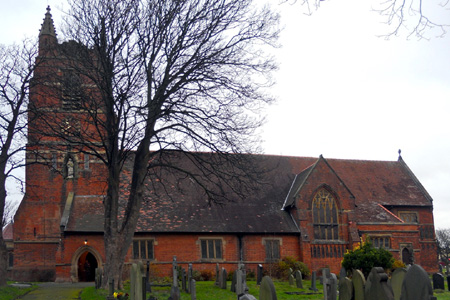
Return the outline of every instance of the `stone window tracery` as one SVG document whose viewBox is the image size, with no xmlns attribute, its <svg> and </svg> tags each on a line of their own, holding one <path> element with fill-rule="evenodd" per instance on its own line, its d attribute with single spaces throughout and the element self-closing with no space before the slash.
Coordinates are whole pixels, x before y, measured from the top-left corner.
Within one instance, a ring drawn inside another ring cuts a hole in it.
<svg viewBox="0 0 450 300">
<path fill-rule="evenodd" d="M 313 217 L 314 237 L 317 240 L 338 240 L 339 236 L 338 213 L 337 205 L 335 200 L 332 194 L 325 189 L 321 188 L 315 195 L 313 199 L 312 206 Z"/>
</svg>

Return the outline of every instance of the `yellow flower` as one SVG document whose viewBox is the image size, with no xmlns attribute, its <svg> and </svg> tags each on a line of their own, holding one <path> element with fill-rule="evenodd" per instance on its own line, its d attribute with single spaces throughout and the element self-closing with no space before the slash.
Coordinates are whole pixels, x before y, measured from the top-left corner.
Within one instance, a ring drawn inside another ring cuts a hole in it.
<svg viewBox="0 0 450 300">
<path fill-rule="evenodd" d="M 113 296 L 115 297 L 113 298 L 117 298 L 118 294 L 117 292 L 114 292 Z"/>
</svg>

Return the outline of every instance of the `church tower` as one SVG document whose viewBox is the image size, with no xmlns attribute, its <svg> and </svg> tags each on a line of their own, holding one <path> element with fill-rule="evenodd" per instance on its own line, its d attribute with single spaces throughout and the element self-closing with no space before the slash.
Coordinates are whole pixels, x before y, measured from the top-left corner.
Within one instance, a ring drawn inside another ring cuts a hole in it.
<svg viewBox="0 0 450 300">
<path fill-rule="evenodd" d="M 25 195 L 15 216 L 14 231 L 14 257 L 13 276 L 15 280 L 40 281 L 54 281 L 56 277 L 56 267 L 60 256 L 64 255 L 64 244 L 65 228 L 68 216 L 64 216 L 64 211 L 70 211 L 73 199 L 77 196 L 100 194 L 104 191 L 104 180 L 102 180 L 102 164 L 91 155 L 87 149 L 78 143 L 77 137 L 96 130 L 90 124 L 88 111 L 83 109 L 87 94 L 83 92 L 88 85 L 80 74 L 76 59 L 80 53 L 89 53 L 86 48 L 73 41 L 66 42 L 59 44 L 49 6 L 39 33 L 39 53 L 36 59 L 36 66 L 30 89 L 30 97 L 28 123 L 28 137 L 26 157 L 26 188 Z M 90 136 L 95 138 L 95 133 Z"/>
</svg>

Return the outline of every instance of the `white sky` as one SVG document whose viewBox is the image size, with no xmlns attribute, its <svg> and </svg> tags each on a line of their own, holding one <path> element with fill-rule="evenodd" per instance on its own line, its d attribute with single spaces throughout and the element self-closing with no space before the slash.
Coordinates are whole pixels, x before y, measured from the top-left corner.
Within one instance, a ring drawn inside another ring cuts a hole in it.
<svg viewBox="0 0 450 300">
<path fill-rule="evenodd" d="M 399 148 L 403 158 L 433 198 L 436 228 L 450 228 L 450 193 L 446 191 L 450 184 L 450 128 L 448 124 L 450 119 L 450 33 L 443 38 L 435 38 L 431 32 L 430 39 L 418 41 L 414 38 L 407 40 L 406 34 L 386 40 L 376 36 L 387 33 L 389 29 L 379 23 L 384 20 L 371 10 L 371 5 L 382 1 L 340 0 L 321 1 L 321 8 L 311 16 L 304 15 L 299 4 L 291 5 L 275 5 L 276 9 L 281 11 L 281 21 L 284 28 L 280 41 L 282 48 L 276 50 L 275 54 L 281 68 L 276 74 L 277 85 L 271 91 L 279 102 L 268 109 L 268 119 L 263 131 L 265 153 L 269 154 L 319 157 L 321 153 L 326 158 L 339 158 L 381 160 L 397 160 Z M 61 17 L 60 11 L 62 0 L 0 0 L 0 43 L 20 42 L 25 36 L 37 37 L 47 6 L 51 6 L 57 32 Z M 443 14 L 444 9 L 431 11 L 437 15 Z M 443 20 L 450 19 L 448 14 Z"/>
</svg>

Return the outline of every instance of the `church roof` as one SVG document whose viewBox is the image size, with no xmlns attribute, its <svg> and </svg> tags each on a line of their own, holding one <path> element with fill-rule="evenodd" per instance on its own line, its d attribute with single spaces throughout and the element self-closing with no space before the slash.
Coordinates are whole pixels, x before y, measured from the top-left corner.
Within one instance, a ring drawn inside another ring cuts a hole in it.
<svg viewBox="0 0 450 300">
<path fill-rule="evenodd" d="M 248 233 L 298 233 L 298 228 L 287 211 L 282 209 L 286 198 L 295 183 L 306 179 L 308 172 L 318 160 L 318 158 L 259 155 L 257 162 L 267 170 L 264 180 L 253 191 L 242 198 L 236 197 L 230 201 L 221 205 L 209 204 L 207 199 L 199 192 L 198 187 L 188 178 L 181 179 L 175 175 L 168 177 L 164 185 L 148 181 L 146 197 L 141 209 L 141 214 L 137 227 L 137 232 L 157 233 L 161 232 Z M 402 222 L 398 218 L 389 212 L 388 207 L 399 206 L 432 206 L 431 198 L 400 157 L 399 161 L 381 161 L 334 159 L 326 159 L 327 164 L 333 169 L 355 198 L 357 222 Z M 75 195 L 66 231 L 87 231 L 94 232 L 103 230 L 102 205 L 103 196 Z M 123 197 L 127 194 L 123 189 Z"/>
</svg>

